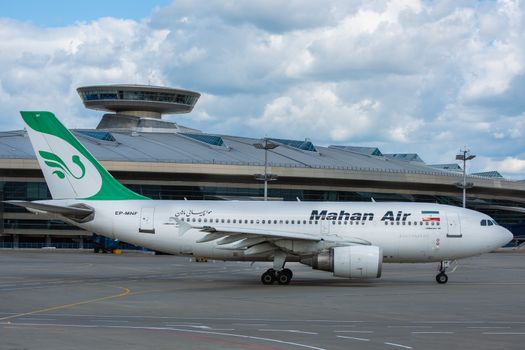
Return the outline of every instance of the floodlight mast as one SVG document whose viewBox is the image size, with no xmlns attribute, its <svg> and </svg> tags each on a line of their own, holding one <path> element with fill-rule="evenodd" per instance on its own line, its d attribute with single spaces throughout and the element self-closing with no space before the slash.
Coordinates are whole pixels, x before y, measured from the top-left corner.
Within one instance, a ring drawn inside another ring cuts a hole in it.
<svg viewBox="0 0 525 350">
<path fill-rule="evenodd" d="M 268 154 L 267 156 L 268 150 L 277 148 L 280 144 L 273 143 L 269 138 L 264 138 L 258 143 L 253 144 L 254 147 L 258 149 L 265 149 L 264 170 L 264 174 L 256 174 L 255 178 L 258 180 L 264 181 L 264 201 L 267 201 L 268 195 L 267 196 L 268 188 L 268 181 L 273 181 L 277 179 L 277 176 L 272 174 L 268 174 Z"/>
<path fill-rule="evenodd" d="M 467 183 L 466 180 L 466 167 L 467 161 L 474 159 L 477 155 L 470 154 L 470 150 L 466 149 L 466 146 L 464 149 L 459 151 L 460 153 L 456 155 L 456 160 L 462 160 L 463 162 L 463 182 L 459 184 L 456 185 L 461 188 L 462 188 L 463 192 L 462 194 L 463 196 L 463 208 L 467 207 L 466 206 L 466 190 L 467 188 L 471 188 L 473 187 L 473 183 Z"/>
</svg>

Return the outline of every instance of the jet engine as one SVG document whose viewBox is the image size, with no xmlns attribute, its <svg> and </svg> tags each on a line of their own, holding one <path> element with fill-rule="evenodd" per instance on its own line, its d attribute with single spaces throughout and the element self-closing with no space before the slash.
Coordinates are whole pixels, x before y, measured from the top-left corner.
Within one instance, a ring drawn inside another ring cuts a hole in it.
<svg viewBox="0 0 525 350">
<path fill-rule="evenodd" d="M 337 277 L 356 278 L 378 278 L 381 276 L 383 256 L 381 248 L 376 246 L 344 246 L 342 247 L 335 247 L 313 256 L 312 258 L 301 260 L 302 263 L 309 265 L 314 269 L 333 272 L 333 275 Z"/>
</svg>

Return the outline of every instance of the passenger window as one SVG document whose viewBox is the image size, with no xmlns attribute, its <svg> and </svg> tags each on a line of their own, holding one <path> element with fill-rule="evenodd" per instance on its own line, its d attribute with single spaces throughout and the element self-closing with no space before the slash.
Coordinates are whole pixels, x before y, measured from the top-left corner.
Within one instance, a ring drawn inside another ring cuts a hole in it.
<svg viewBox="0 0 525 350">
<path fill-rule="evenodd" d="M 230 219 L 227 219 L 227 223 L 230 223 Z"/>
<path fill-rule="evenodd" d="M 233 223 L 235 224 L 236 223 L 236 219 L 233 219 Z"/>
<path fill-rule="evenodd" d="M 294 224 L 296 222 L 293 220 L 291 220 L 291 224 Z"/>
<path fill-rule="evenodd" d="M 265 220 L 262 220 L 262 224 L 265 224 Z"/>
</svg>

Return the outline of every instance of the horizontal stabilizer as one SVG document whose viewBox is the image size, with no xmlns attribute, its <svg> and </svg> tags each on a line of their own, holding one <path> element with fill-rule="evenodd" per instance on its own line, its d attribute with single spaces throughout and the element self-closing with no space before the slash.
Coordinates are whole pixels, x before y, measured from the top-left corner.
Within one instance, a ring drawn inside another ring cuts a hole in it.
<svg viewBox="0 0 525 350">
<path fill-rule="evenodd" d="M 25 201 L 21 201 L 13 200 L 4 202 L 6 203 L 26 208 L 29 211 L 38 214 L 42 213 L 60 215 L 77 222 L 86 222 L 92 220 L 94 212 L 94 209 L 86 205 L 82 204 L 77 204 L 70 206 L 64 206 L 44 203 Z"/>
</svg>

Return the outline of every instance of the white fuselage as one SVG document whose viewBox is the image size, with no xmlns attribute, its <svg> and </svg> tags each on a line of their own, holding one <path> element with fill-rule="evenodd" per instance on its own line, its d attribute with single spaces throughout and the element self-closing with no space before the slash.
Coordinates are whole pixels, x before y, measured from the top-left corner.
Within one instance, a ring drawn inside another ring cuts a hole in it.
<svg viewBox="0 0 525 350">
<path fill-rule="evenodd" d="M 287 252 L 287 261 L 300 261 L 302 257 L 314 254 L 339 242 L 364 242 L 382 248 L 384 262 L 429 262 L 461 258 L 488 252 L 502 246 L 512 239 L 512 233 L 497 224 L 487 215 L 471 210 L 451 206 L 425 203 L 371 202 L 281 202 L 128 200 L 112 201 L 54 200 L 45 202 L 66 205 L 82 203 L 96 209 L 93 221 L 77 225 L 95 233 L 154 250 L 179 255 L 192 255 L 224 260 L 268 260 L 272 256 L 264 254 L 246 256 L 243 249 L 231 249 L 228 244 L 219 245 L 217 241 L 197 242 L 209 233 L 201 231 L 202 227 L 212 227 L 226 231 L 230 229 L 251 231 L 293 232 L 318 236 L 319 242 L 303 242 L 290 239 L 275 240 L 274 243 Z M 180 219 L 193 227 L 181 233 Z M 482 220 L 491 223 L 482 226 Z"/>
</svg>

